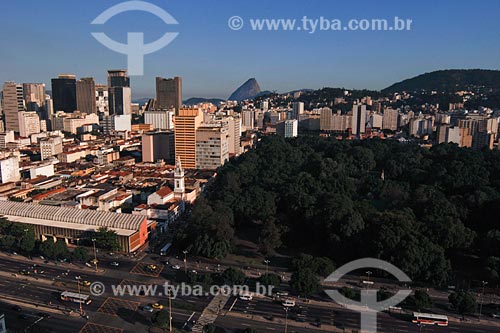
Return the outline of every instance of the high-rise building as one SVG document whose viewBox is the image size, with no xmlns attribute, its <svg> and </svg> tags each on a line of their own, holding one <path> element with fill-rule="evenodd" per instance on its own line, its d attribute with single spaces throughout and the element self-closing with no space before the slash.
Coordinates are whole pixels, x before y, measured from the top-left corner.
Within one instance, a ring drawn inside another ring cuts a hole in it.
<svg viewBox="0 0 500 333">
<path fill-rule="evenodd" d="M 96 84 L 96 90 L 95 94 L 96 98 L 96 102 L 97 112 L 105 114 L 109 114 L 109 105 L 108 98 L 109 96 L 108 87 L 105 85 Z"/>
<path fill-rule="evenodd" d="M 278 124 L 276 130 L 277 135 L 281 136 L 285 138 L 290 138 L 297 137 L 298 135 L 298 120 L 296 119 L 292 119 L 290 120 L 285 120 L 285 121 Z"/>
<path fill-rule="evenodd" d="M 204 124 L 199 127 L 196 132 L 196 169 L 205 169 L 214 170 L 223 165 L 229 158 L 228 142 L 229 132 L 228 122 L 218 122 L 220 123 Z"/>
<path fill-rule="evenodd" d="M 236 115 L 224 118 L 228 123 L 228 150 L 230 155 L 234 155 L 236 156 L 240 155 L 241 151 L 241 118 Z"/>
<path fill-rule="evenodd" d="M 152 132 L 144 133 L 142 137 L 142 154 L 143 162 L 156 162 L 159 160 L 163 160 L 168 164 L 174 163 L 175 159 L 175 155 L 174 132 L 170 131 L 159 131 L 157 132 Z"/>
<path fill-rule="evenodd" d="M 156 77 L 156 109 L 161 110 L 175 108 L 176 112 L 178 112 L 182 106 L 182 77 L 168 78 Z"/>
<path fill-rule="evenodd" d="M 109 111 L 109 115 L 131 115 L 131 106 L 132 102 L 131 97 L 131 88 L 127 87 L 110 87 L 109 90 L 108 97 Z"/>
<path fill-rule="evenodd" d="M 108 70 L 108 87 L 130 87 L 130 79 L 128 75 L 126 70 Z"/>
<path fill-rule="evenodd" d="M 352 124 L 351 131 L 352 129 L 352 134 L 358 136 L 365 133 L 365 129 L 366 123 L 367 118 L 366 105 L 353 105 L 352 114 Z"/>
<path fill-rule="evenodd" d="M 247 130 L 252 130 L 256 127 L 255 118 L 255 111 L 251 110 L 244 110 L 241 112 L 242 116 L 242 123 L 243 127 Z"/>
<path fill-rule="evenodd" d="M 71 113 L 77 110 L 76 87 L 76 79 L 75 75 L 63 74 L 56 78 L 51 80 L 52 84 L 52 92 L 53 106 L 55 111 L 63 111 L 67 113 Z"/>
<path fill-rule="evenodd" d="M 131 97 L 130 80 L 127 74 L 127 70 L 108 70 L 108 95 L 109 115 L 131 115 L 131 106 L 132 102 Z"/>
<path fill-rule="evenodd" d="M 3 86 L 3 90 L 2 107 L 4 115 L 5 123 L 5 130 L 11 130 L 19 133 L 19 117 L 18 113 L 24 111 L 25 107 L 24 105 L 23 86 L 19 84 L 12 82 L 6 82 Z"/>
<path fill-rule="evenodd" d="M 76 82 L 76 90 L 77 104 L 77 108 L 80 112 L 88 114 L 97 113 L 96 92 L 96 86 L 95 82 L 93 78 L 82 78 Z"/>
<path fill-rule="evenodd" d="M 174 118 L 175 120 L 174 124 L 175 140 L 175 149 L 176 159 L 180 158 L 182 164 L 185 168 L 192 169 L 196 168 L 196 131 L 203 121 L 203 114 L 199 108 L 181 108 Z"/>
<path fill-rule="evenodd" d="M 302 102 L 294 102 L 293 105 L 293 109 L 292 118 L 294 119 L 298 119 L 300 115 L 304 113 L 304 103 Z"/>
<path fill-rule="evenodd" d="M 21 137 L 28 137 L 32 134 L 41 133 L 40 122 L 40 118 L 36 112 L 23 112 L 18 112 L 19 122 L 19 133 Z"/>
<path fill-rule="evenodd" d="M 153 125 L 153 129 L 168 130 L 174 130 L 174 115 L 175 113 L 173 109 L 171 110 L 164 110 L 148 111 L 144 112 L 144 123 Z"/>
<path fill-rule="evenodd" d="M 45 84 L 41 83 L 23 83 L 23 94 L 26 107 L 27 111 L 34 111 L 38 112 L 45 107 Z"/>
<path fill-rule="evenodd" d="M 385 130 L 396 131 L 398 128 L 399 111 L 395 109 L 392 109 L 388 108 L 384 110 L 382 124 L 382 128 Z"/>
</svg>

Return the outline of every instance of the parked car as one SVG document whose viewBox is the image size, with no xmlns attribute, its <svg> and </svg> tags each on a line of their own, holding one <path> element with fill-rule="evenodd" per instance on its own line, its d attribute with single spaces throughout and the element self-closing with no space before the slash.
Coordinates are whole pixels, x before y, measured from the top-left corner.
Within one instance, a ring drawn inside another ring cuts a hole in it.
<svg viewBox="0 0 500 333">
<path fill-rule="evenodd" d="M 178 265 L 174 265 L 173 264 L 172 269 L 177 270 L 181 269 L 180 268 L 180 266 Z"/>
<path fill-rule="evenodd" d="M 148 305 L 145 306 L 144 307 L 143 305 L 142 310 L 146 312 L 150 312 L 150 313 L 154 311 L 153 307 L 152 307 Z"/>
<path fill-rule="evenodd" d="M 110 263 L 111 266 L 118 267 L 119 265 L 119 263 L 115 261 L 114 261 Z"/>
<path fill-rule="evenodd" d="M 294 307 L 295 305 L 295 301 L 293 300 L 287 299 L 283 301 L 282 304 L 285 307 Z"/>
<path fill-rule="evenodd" d="M 153 309 L 161 310 L 163 309 L 163 305 L 162 305 L 158 303 L 155 303 L 151 305 Z"/>
<path fill-rule="evenodd" d="M 239 295 L 239 299 L 245 301 L 251 301 L 253 298 L 252 294 L 244 293 Z"/>
</svg>

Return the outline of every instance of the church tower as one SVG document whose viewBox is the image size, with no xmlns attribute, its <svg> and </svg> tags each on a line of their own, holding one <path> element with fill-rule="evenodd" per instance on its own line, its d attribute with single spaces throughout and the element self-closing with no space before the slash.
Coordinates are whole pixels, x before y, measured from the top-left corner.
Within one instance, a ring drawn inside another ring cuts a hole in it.
<svg viewBox="0 0 500 333">
<path fill-rule="evenodd" d="M 184 200 L 185 189 L 184 180 L 184 172 L 182 168 L 181 161 L 180 157 L 178 157 L 174 174 L 174 192 L 175 198 L 179 199 Z"/>
</svg>

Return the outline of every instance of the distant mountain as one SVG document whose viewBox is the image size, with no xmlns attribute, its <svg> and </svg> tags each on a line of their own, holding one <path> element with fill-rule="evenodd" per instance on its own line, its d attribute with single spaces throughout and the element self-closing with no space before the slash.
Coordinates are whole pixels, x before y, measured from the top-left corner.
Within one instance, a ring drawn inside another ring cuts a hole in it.
<svg viewBox="0 0 500 333">
<path fill-rule="evenodd" d="M 183 104 L 190 106 L 195 105 L 201 103 L 211 103 L 215 105 L 219 105 L 221 102 L 225 102 L 225 100 L 217 98 L 203 98 L 193 97 L 183 101 Z"/>
<path fill-rule="evenodd" d="M 394 84 L 382 90 L 383 93 L 391 93 L 405 91 L 412 91 L 423 90 L 430 91 L 434 90 L 443 91 L 451 91 L 466 90 L 472 88 L 483 88 L 487 89 L 500 90 L 500 71 L 494 70 L 484 70 L 480 69 L 462 70 L 453 69 L 451 70 L 441 70 L 423 74 Z"/>
<path fill-rule="evenodd" d="M 261 90 L 259 85 L 255 78 L 252 78 L 246 81 L 246 82 L 233 92 L 229 98 L 229 100 L 240 101 L 247 99 L 251 99 L 257 96 L 261 93 Z"/>
</svg>

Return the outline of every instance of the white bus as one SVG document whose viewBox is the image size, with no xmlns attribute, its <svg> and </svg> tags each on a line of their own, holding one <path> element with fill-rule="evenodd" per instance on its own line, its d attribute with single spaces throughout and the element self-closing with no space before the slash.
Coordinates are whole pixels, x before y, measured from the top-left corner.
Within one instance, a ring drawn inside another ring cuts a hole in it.
<svg viewBox="0 0 500 333">
<path fill-rule="evenodd" d="M 62 292 L 60 297 L 62 301 L 71 301 L 77 303 L 90 304 L 91 302 L 90 296 L 88 295 L 65 291 L 63 292 Z"/>
<path fill-rule="evenodd" d="M 441 315 L 425 313 L 414 312 L 413 314 L 413 318 L 412 322 L 414 323 L 432 326 L 430 325 L 444 326 L 448 326 L 448 317 L 444 315 Z"/>
</svg>

